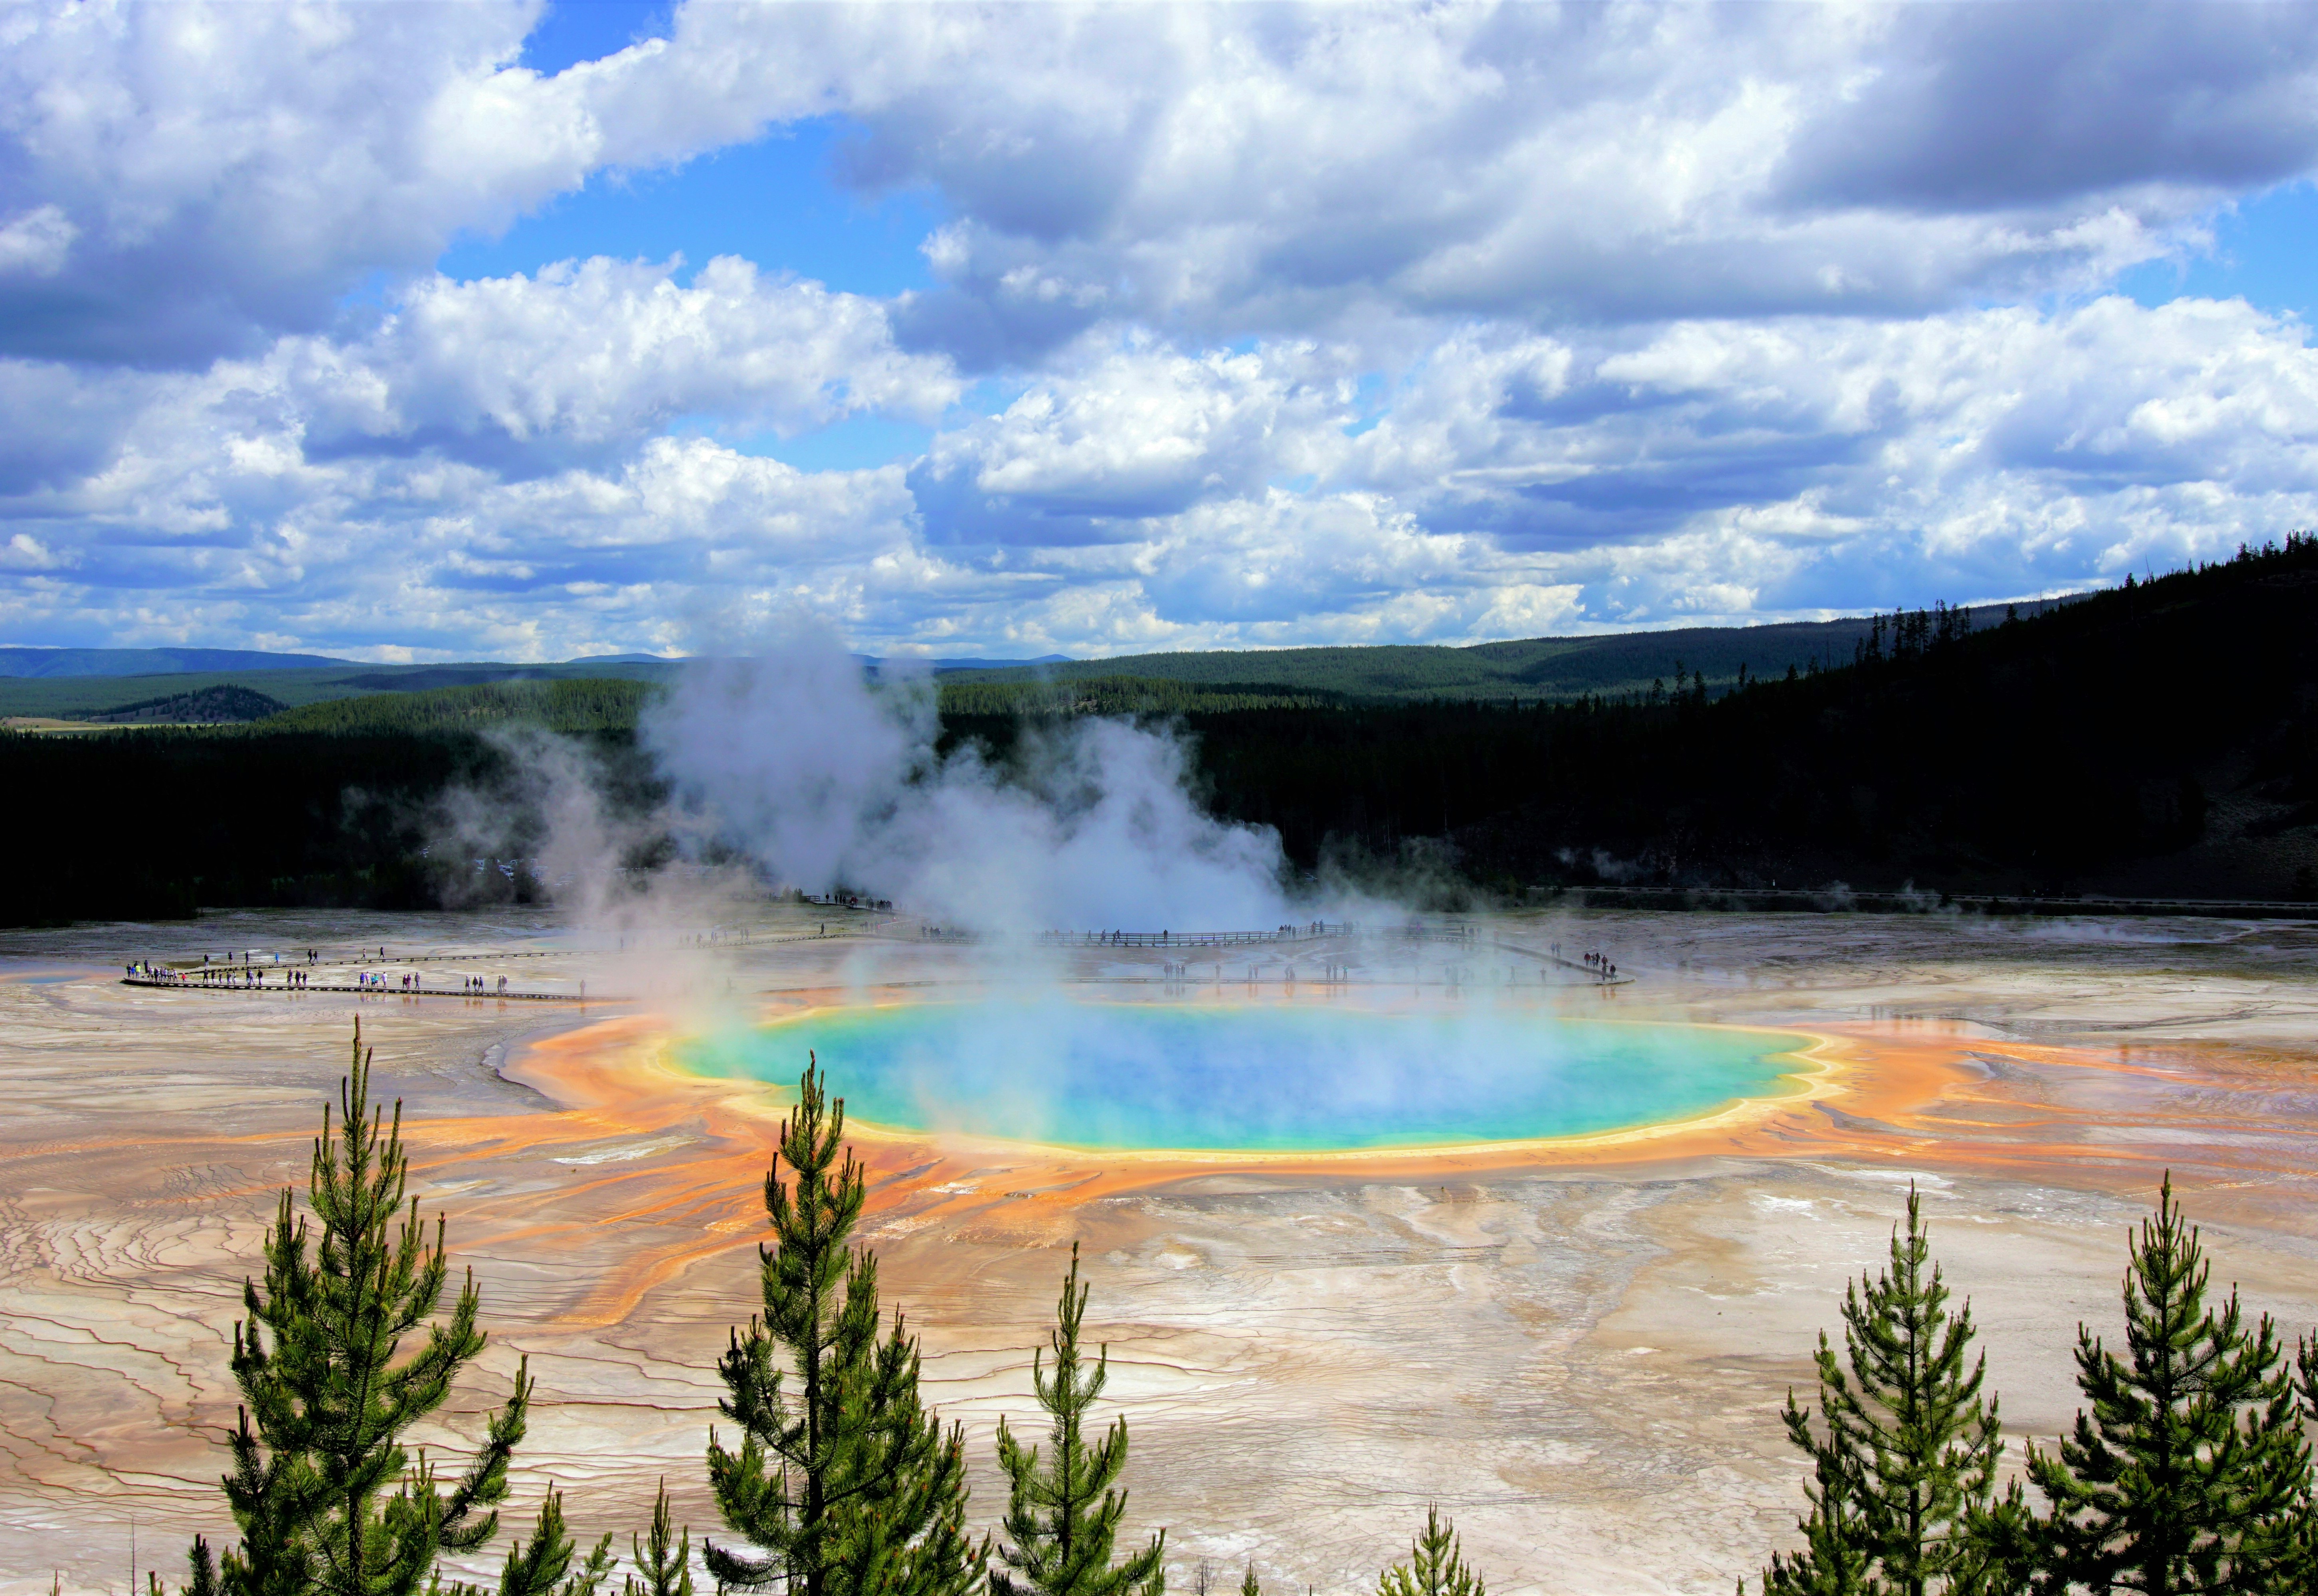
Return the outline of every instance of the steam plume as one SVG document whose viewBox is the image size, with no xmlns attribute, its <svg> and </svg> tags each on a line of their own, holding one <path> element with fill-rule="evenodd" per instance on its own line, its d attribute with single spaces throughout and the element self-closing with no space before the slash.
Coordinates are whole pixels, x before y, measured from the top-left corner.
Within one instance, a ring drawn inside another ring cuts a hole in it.
<svg viewBox="0 0 2318 1596">
<path fill-rule="evenodd" d="M 1079 720 L 1029 742 L 1020 771 L 1004 777 L 970 749 L 939 755 L 935 694 L 924 680 L 871 687 L 834 636 L 797 628 L 755 659 L 697 662 L 642 731 L 681 799 L 702 807 L 725 840 L 748 851 L 778 882 L 813 892 L 844 887 L 884 897 L 941 922 L 1002 930 L 1116 928 L 1207 929 L 1268 927 L 1286 919 L 1279 838 L 1270 829 L 1218 822 L 1203 812 L 1187 792 L 1185 750 L 1173 737 L 1119 720 Z"/>
</svg>

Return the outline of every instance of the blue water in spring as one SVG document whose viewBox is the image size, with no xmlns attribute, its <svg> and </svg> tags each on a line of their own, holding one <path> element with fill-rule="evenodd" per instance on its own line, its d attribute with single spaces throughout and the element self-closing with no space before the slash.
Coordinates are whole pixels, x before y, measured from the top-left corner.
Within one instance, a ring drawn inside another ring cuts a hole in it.
<svg viewBox="0 0 2318 1596">
<path fill-rule="evenodd" d="M 1694 1116 L 1734 1099 L 1791 1091 L 1805 1037 L 1781 1033 L 1564 1018 L 1546 1009 L 1495 1005 L 1400 1012 L 1340 1003 L 1246 1005 L 1083 1001 L 1056 998 L 837 1009 L 690 1040 L 678 1057 L 692 1071 L 793 1087 L 812 1049 L 850 1118 L 898 1128 L 939 1130 L 1095 1149 L 1300 1151 L 1399 1147 L 1579 1135 Z"/>
</svg>

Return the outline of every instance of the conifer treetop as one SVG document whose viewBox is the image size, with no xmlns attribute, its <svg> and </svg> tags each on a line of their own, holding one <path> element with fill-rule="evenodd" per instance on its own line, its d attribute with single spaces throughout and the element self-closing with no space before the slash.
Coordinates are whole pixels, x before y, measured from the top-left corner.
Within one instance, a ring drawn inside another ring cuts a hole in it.
<svg viewBox="0 0 2318 1596">
<path fill-rule="evenodd" d="M 2309 1449 L 2300 1431 L 2290 1367 L 2268 1314 L 2248 1329 L 2234 1287 L 2217 1312 L 2206 1303 L 2210 1272 L 2197 1228 L 2187 1223 L 2167 1173 L 2156 1212 L 2139 1225 L 2123 1284 L 2126 1346 L 2123 1358 L 2081 1324 L 2076 1353 L 2080 1385 L 2089 1403 L 2051 1454 L 2031 1448 L 2029 1474 L 2051 1502 L 2045 1557 L 2055 1576 L 2094 1587 L 2152 1593 L 2271 1589 L 2287 1567 L 2309 1473 Z"/>
<path fill-rule="evenodd" d="M 1819 1337 L 1817 1422 L 1791 1390 L 1783 1418 L 1791 1440 L 1814 1461 L 1801 1552 L 1774 1556 L 1763 1583 L 1772 1596 L 1873 1589 L 1907 1596 L 1975 1588 L 1983 1572 L 1979 1523 L 1990 1511 L 2002 1441 L 1996 1400 L 1982 1396 L 1985 1361 L 1969 1357 L 1974 1331 L 1969 1304 L 1950 1312 L 1950 1293 L 1930 1252 L 1918 1190 L 1911 1181 L 1904 1219 L 1891 1233 L 1886 1267 L 1873 1278 L 1848 1281 L 1840 1308 L 1845 1344 L 1840 1357 L 1824 1331 Z"/>
<path fill-rule="evenodd" d="M 694 1596 L 688 1526 L 680 1531 L 674 1525 L 672 1510 L 664 1477 L 659 1483 L 648 1538 L 632 1536 L 633 1571 L 624 1581 L 623 1596 Z"/>
<path fill-rule="evenodd" d="M 1021 1447 L 1002 1415 L 996 1438 L 1000 1463 L 1010 1479 L 1010 1500 L 991 1583 L 992 1596 L 1159 1596 L 1163 1588 L 1163 1530 L 1115 1566 L 1111 1558 L 1128 1494 L 1118 1484 L 1128 1456 L 1128 1434 L 1125 1416 L 1116 1419 L 1099 1442 L 1090 1445 L 1085 1439 L 1086 1414 L 1107 1384 L 1107 1346 L 1101 1348 L 1092 1368 L 1085 1366 L 1079 1342 L 1090 1288 L 1079 1280 L 1079 1245 L 1074 1242 L 1049 1340 L 1050 1368 L 1043 1352 L 1034 1351 L 1033 1386 L 1038 1402 L 1053 1419 L 1046 1446 Z"/>
<path fill-rule="evenodd" d="M 1425 1528 L 1413 1542 L 1410 1558 L 1387 1567 L 1379 1579 L 1379 1596 L 1486 1596 L 1485 1583 L 1461 1558 L 1461 1541 L 1451 1523 L 1442 1519 L 1437 1503 L 1429 1505 Z"/>
<path fill-rule="evenodd" d="M 781 1590 L 795 1596 L 961 1596 L 978 1579 L 979 1556 L 964 1532 L 966 1486 L 962 1433 L 944 1433 L 919 1397 L 920 1354 L 901 1314 L 883 1331 L 874 1254 L 848 1245 L 866 1198 L 862 1168 L 842 1143 L 843 1100 L 829 1098 L 816 1057 L 810 1054 L 794 1109 L 783 1122 L 763 1195 L 774 1237 L 759 1250 L 761 1310 L 732 1334 L 718 1371 L 728 1390 L 719 1409 L 740 1428 L 740 1448 L 728 1449 L 712 1430 L 708 1449 L 710 1485 L 725 1524 L 759 1551 L 705 1542 L 705 1564 L 723 1589 Z M 780 1178 L 786 1160 L 795 1184 Z"/>
<path fill-rule="evenodd" d="M 430 1457 L 412 1458 L 400 1438 L 444 1403 L 455 1375 L 483 1349 L 479 1293 L 470 1270 L 447 1317 L 437 1317 L 448 1277 L 445 1219 L 438 1214 L 430 1236 L 409 1192 L 400 1100 L 389 1118 L 369 1096 L 373 1058 L 356 1022 L 348 1070 L 313 1145 L 309 1190 L 313 1228 L 283 1190 L 265 1243 L 265 1278 L 244 1282 L 245 1319 L 235 1324 L 231 1367 L 243 1400 L 237 1428 L 228 1435 L 234 1466 L 221 1482 L 242 1539 L 214 1561 L 203 1538 L 191 1552 L 195 1596 L 409 1596 L 435 1581 L 438 1554 L 479 1548 L 496 1532 L 511 1457 L 524 1436 L 533 1382 L 521 1364 L 508 1403 L 490 1419 L 483 1447 L 447 1489 Z M 532 1573 L 555 1561 L 558 1581 L 571 1560 L 558 1500 L 551 1493 L 537 1535 L 518 1548 Z M 509 1596 L 536 1596 L 518 1570 Z M 424 1342 L 407 1351 L 404 1339 L 423 1327 Z"/>
</svg>

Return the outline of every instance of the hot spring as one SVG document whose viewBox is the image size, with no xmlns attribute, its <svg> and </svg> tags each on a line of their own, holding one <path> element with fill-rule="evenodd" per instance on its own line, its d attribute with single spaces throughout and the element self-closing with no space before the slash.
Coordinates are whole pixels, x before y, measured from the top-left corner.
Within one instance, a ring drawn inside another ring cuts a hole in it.
<svg viewBox="0 0 2318 1596">
<path fill-rule="evenodd" d="M 1785 1033 L 1565 1018 L 1542 1007 L 1393 1011 L 1340 1004 L 1216 1005 L 1047 1000 L 835 1008 L 690 1040 L 678 1060 L 696 1072 L 793 1084 L 813 1050 L 851 1118 L 904 1130 L 936 1130 L 1091 1149 L 1298 1152 L 1424 1146 L 1584 1135 L 1694 1117 L 1737 1099 L 1794 1091 L 1806 1037 Z"/>
</svg>

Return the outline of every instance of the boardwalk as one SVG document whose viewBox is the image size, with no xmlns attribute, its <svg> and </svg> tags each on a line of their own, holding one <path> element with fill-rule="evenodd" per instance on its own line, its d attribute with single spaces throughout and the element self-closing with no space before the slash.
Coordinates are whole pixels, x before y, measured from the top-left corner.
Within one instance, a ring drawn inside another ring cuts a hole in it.
<svg viewBox="0 0 2318 1596">
<path fill-rule="evenodd" d="M 1464 922 L 1367 925 L 1322 921 L 1244 931 L 1049 931 L 1021 938 L 921 924 L 912 933 L 891 923 L 789 934 L 636 938 L 633 946 L 589 950 L 600 955 L 732 952 L 777 945 L 846 940 L 867 934 L 878 939 L 933 946 L 1033 946 L 1057 950 L 1139 949 L 1207 955 L 1202 967 L 1170 961 L 1157 976 L 1140 978 L 1113 971 L 1095 980 L 1184 986 L 1262 984 L 1398 987 L 1436 985 L 1453 990 L 1522 983 L 1520 964 L 1478 972 L 1465 962 L 1487 948 L 1536 965 L 1540 982 L 1553 972 L 1600 986 L 1628 986 L 1636 978 L 1612 966 L 1502 940 Z M 129 972 L 122 984 L 154 990 L 288 994 L 310 993 L 526 1003 L 624 1004 L 639 1000 L 626 994 L 540 990 L 471 990 L 437 976 L 445 984 L 431 987 L 413 966 L 573 956 L 579 949 L 391 954 L 382 947 L 361 950 L 360 966 L 375 966 L 383 982 L 364 982 L 347 964 L 219 964 L 173 969 L 141 964 Z M 1234 968 L 1210 955 L 1220 949 L 1278 951 Z M 1449 960 L 1427 973 L 1419 948 L 1447 948 Z M 337 977 L 296 983 L 299 973 Z"/>
<path fill-rule="evenodd" d="M 346 982 L 319 982 L 300 986 L 283 981 L 206 982 L 157 975 L 124 976 L 122 985 L 170 991 L 227 994 L 293 996 L 313 993 L 349 993 L 366 997 L 447 999 L 473 1002 L 503 1001 L 590 1004 L 620 1003 L 633 1000 L 624 996 L 511 990 L 506 991 L 467 990 L 445 987 L 405 989 L 398 986 L 363 985 Z"/>
<path fill-rule="evenodd" d="M 1336 938 L 1360 937 L 1387 942 L 1469 944 L 1475 940 L 1474 928 L 1461 925 L 1433 926 L 1415 924 L 1364 928 L 1352 923 L 1309 922 L 1262 930 L 1216 931 L 1128 930 L 1046 931 L 1028 938 L 1035 946 L 1052 947 L 1123 947 L 1179 949 L 1283 945 Z M 905 940 L 949 945 L 1001 944 L 1010 939 L 1005 935 L 925 926 L 914 936 L 905 932 L 880 932 Z"/>
</svg>

